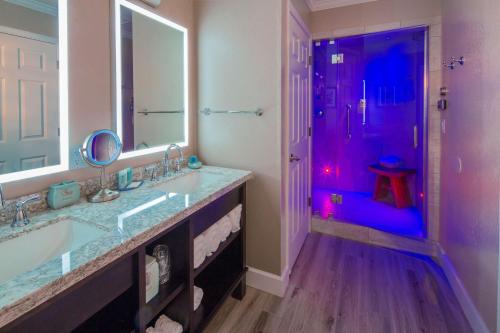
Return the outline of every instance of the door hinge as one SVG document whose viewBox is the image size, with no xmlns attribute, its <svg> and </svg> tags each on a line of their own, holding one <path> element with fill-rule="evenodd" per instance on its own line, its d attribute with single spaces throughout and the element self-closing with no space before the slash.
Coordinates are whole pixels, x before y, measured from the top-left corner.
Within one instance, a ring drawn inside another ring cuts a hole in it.
<svg viewBox="0 0 500 333">
<path fill-rule="evenodd" d="M 59 138 L 60 136 L 60 130 L 59 126 L 57 130 L 58 136 Z"/>
<path fill-rule="evenodd" d="M 312 55 L 309 55 L 308 58 L 308 66 L 312 66 L 313 60 Z"/>
<path fill-rule="evenodd" d="M 309 127 L 308 130 L 308 134 L 310 138 L 312 135 L 312 127 Z"/>
<path fill-rule="evenodd" d="M 312 201 L 311 197 L 308 197 L 308 207 L 311 207 Z"/>
</svg>

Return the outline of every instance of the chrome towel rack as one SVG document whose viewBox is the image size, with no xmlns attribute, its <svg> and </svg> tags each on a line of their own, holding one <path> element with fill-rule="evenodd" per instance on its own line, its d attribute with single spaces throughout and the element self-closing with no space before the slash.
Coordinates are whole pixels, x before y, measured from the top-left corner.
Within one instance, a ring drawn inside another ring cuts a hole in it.
<svg viewBox="0 0 500 333">
<path fill-rule="evenodd" d="M 209 108 L 205 108 L 199 112 L 206 115 L 217 114 L 247 114 L 251 115 L 252 114 L 258 116 L 262 116 L 264 112 L 264 110 L 260 108 L 256 110 L 213 110 Z"/>
<path fill-rule="evenodd" d="M 170 110 L 166 111 L 160 110 L 152 110 L 144 109 L 143 111 L 139 111 L 138 114 L 142 114 L 146 116 L 150 114 L 183 114 L 184 112 L 184 110 Z"/>
</svg>

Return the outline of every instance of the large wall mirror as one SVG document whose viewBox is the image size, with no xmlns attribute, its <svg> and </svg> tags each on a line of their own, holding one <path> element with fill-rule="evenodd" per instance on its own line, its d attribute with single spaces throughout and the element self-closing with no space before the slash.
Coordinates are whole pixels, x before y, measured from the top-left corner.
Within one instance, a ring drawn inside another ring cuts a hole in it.
<svg viewBox="0 0 500 333">
<path fill-rule="evenodd" d="M 66 24 L 67 0 L 0 0 L 0 183 L 53 173 L 68 169 L 68 121 L 67 92 L 67 28 Z"/>
<path fill-rule="evenodd" d="M 164 150 L 168 144 L 175 143 L 186 146 L 188 142 L 188 104 L 187 29 L 141 7 L 124 0 L 115 0 L 115 21 L 114 25 L 115 37 L 115 93 L 116 131 L 123 142 L 123 158 L 147 154 Z"/>
</svg>

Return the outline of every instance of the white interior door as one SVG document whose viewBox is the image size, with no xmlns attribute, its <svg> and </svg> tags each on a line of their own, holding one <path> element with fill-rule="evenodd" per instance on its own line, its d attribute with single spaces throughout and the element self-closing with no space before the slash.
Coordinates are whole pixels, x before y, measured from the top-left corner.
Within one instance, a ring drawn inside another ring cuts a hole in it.
<svg viewBox="0 0 500 333">
<path fill-rule="evenodd" d="M 289 16 L 289 32 L 288 41 L 289 53 L 288 112 L 288 202 L 287 210 L 288 232 L 288 268 L 292 268 L 299 254 L 309 230 L 310 218 L 310 212 L 308 205 L 310 194 L 310 137 L 309 133 L 310 121 L 310 98 L 311 94 L 309 57 L 310 53 L 310 35 L 293 9 Z"/>
<path fill-rule="evenodd" d="M 26 38 L 0 33 L 0 165 L 0 173 L 13 172 L 60 164 L 59 129 L 57 45 Z"/>
</svg>

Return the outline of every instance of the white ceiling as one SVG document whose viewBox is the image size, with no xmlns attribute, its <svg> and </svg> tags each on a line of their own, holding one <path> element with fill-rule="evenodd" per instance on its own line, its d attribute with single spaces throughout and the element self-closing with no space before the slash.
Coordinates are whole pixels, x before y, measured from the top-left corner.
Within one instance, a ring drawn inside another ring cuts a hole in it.
<svg viewBox="0 0 500 333">
<path fill-rule="evenodd" d="M 353 5 L 365 3 L 374 1 L 378 1 L 376 0 L 306 0 L 306 2 L 309 7 L 311 11 L 317 11 L 335 8 Z"/>
</svg>

